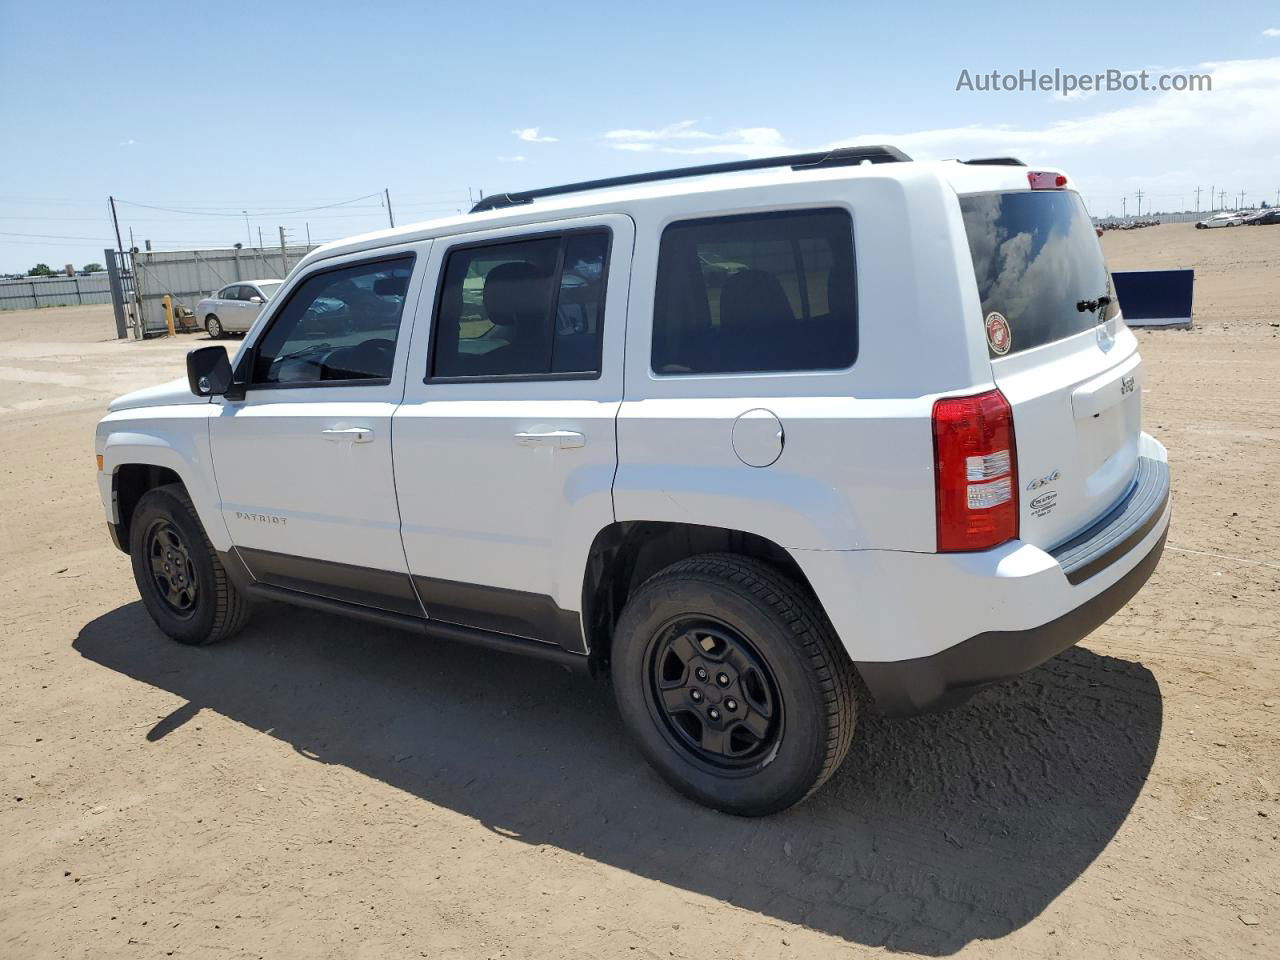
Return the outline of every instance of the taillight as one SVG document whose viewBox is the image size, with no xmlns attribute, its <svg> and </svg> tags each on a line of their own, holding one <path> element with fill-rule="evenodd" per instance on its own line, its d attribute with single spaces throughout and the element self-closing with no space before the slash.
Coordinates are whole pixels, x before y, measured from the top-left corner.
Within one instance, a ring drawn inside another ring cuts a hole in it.
<svg viewBox="0 0 1280 960">
<path fill-rule="evenodd" d="M 934 405 L 932 419 L 934 439 L 937 518 L 937 549 L 941 552 L 982 551 L 1018 537 L 1017 475 L 1012 410 L 1004 395 L 998 389 L 974 396 L 940 399 Z"/>
</svg>

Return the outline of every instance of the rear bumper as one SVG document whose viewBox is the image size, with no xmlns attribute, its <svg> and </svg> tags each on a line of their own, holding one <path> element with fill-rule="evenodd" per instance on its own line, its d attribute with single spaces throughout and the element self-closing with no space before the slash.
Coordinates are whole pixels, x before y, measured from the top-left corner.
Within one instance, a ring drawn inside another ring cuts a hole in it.
<svg viewBox="0 0 1280 960">
<path fill-rule="evenodd" d="M 985 685 L 1027 671 L 1082 639 L 1120 609 L 1147 580 L 1161 557 L 1171 513 L 1167 453 L 1157 441 L 1144 434 L 1139 444 L 1140 464 L 1128 495 L 1092 527 L 1052 552 L 1019 540 L 985 552 L 948 554 L 877 550 L 845 551 L 790 551 L 813 587 L 880 709 L 891 715 L 913 714 L 951 707 Z"/>
<path fill-rule="evenodd" d="M 958 705 L 983 687 L 1028 671 L 1079 642 L 1123 607 L 1144 585 L 1160 560 L 1167 535 L 1167 525 L 1154 545 L 1128 573 L 1082 605 L 1042 625 L 1024 630 L 984 632 L 931 656 L 896 662 L 864 662 L 857 664 L 879 710 L 888 716 L 906 716 L 946 709 Z"/>
</svg>

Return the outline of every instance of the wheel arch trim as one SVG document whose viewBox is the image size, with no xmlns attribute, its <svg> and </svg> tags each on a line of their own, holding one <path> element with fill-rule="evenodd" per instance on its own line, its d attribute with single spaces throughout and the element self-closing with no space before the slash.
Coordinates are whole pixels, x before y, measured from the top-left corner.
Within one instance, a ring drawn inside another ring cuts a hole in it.
<svg viewBox="0 0 1280 960">
<path fill-rule="evenodd" d="M 821 611 L 823 606 L 807 575 L 788 549 L 771 539 L 747 530 L 675 521 L 624 520 L 612 523 L 600 529 L 592 541 L 583 569 L 581 604 L 583 629 L 589 654 L 596 662 L 607 659 L 613 629 L 631 592 L 652 575 L 672 564 L 694 556 L 715 553 L 734 553 L 769 563 L 809 592 Z"/>
<path fill-rule="evenodd" d="M 218 506 L 218 495 L 209 448 L 207 419 L 209 406 L 193 405 L 168 408 L 170 416 L 184 420 L 199 418 L 205 423 L 182 425 L 182 429 L 167 429 L 158 422 L 149 430 L 146 421 L 117 425 L 106 419 L 99 427 L 99 449 L 103 458 L 102 470 L 99 474 L 100 491 L 108 523 L 117 525 L 122 543 L 127 546 L 127 516 L 122 516 L 119 485 L 123 470 L 130 467 L 146 467 L 170 472 L 185 488 L 215 549 L 224 550 L 231 548 L 231 539 Z M 141 492 L 157 485 L 152 483 Z"/>
</svg>

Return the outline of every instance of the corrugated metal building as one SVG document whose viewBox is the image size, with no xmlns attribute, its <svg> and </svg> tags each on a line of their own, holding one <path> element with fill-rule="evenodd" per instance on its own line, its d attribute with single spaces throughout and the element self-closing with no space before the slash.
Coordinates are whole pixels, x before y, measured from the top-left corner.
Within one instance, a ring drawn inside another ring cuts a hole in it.
<svg viewBox="0 0 1280 960">
<path fill-rule="evenodd" d="M 34 277 L 14 279 L 0 279 L 0 310 L 32 309 L 42 307 L 90 304 L 106 304 L 112 302 L 108 276 L 105 271 L 83 276 Z"/>
<path fill-rule="evenodd" d="M 166 328 L 162 299 L 167 293 L 176 305 L 193 312 L 199 299 L 232 282 L 285 277 L 293 266 L 316 245 L 304 245 L 270 248 L 240 248 L 176 251 L 141 251 L 133 255 L 134 276 L 146 335 L 165 332 Z"/>
</svg>

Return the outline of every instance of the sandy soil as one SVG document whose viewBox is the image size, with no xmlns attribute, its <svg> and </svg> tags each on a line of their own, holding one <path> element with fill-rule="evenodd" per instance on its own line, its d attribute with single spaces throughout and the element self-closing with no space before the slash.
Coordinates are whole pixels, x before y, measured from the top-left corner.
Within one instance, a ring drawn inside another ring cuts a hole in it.
<svg viewBox="0 0 1280 960">
<path fill-rule="evenodd" d="M 1272 957 L 1280 955 L 1280 520 L 1280 227 L 1200 232 L 1174 225 L 1105 237 L 1113 267 L 1184 265 L 1198 269 L 1196 331 L 1141 334 L 1149 381 L 1146 423 L 1172 451 L 1176 505 L 1169 550 L 1150 585 L 1123 611 L 1076 650 L 948 715 L 896 723 L 867 718 L 839 775 L 812 801 L 768 821 L 738 821 L 692 806 L 661 785 L 625 739 L 605 691 L 550 667 L 281 608 L 263 608 L 242 636 L 218 648 L 186 649 L 162 639 L 138 604 L 125 557 L 109 547 L 93 481 L 92 426 L 109 395 L 181 374 L 182 353 L 203 338 L 115 344 L 106 307 L 0 314 L 0 950 L 7 957 L 832 957 L 874 952 L 985 957 Z"/>
</svg>

